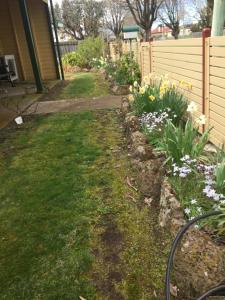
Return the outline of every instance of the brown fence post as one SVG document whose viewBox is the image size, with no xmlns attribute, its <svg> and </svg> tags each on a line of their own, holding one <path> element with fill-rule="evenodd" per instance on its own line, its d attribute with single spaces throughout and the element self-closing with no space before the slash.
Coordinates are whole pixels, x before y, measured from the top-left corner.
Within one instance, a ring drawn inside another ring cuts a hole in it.
<svg viewBox="0 0 225 300">
<path fill-rule="evenodd" d="M 206 113 L 206 100 L 208 100 L 209 79 L 208 73 L 209 71 L 209 54 L 208 47 L 206 47 L 207 38 L 209 38 L 211 34 L 211 28 L 204 28 L 202 31 L 202 114 L 205 115 Z M 205 125 L 202 126 L 202 130 L 204 133 L 205 129 Z M 206 97 L 207 94 L 207 98 Z"/>
</svg>

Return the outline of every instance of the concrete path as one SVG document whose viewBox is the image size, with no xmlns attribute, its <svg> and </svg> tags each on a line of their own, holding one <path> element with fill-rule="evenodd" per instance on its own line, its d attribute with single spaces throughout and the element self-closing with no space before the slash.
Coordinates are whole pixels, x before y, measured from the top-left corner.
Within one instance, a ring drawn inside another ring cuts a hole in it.
<svg viewBox="0 0 225 300">
<path fill-rule="evenodd" d="M 93 99 L 86 99 L 76 100 L 72 99 L 66 100 L 46 101 L 42 102 L 37 102 L 32 105 L 28 108 L 24 114 L 41 114 L 61 112 L 77 112 L 91 110 L 102 109 L 106 109 L 119 108 L 121 104 L 121 96 L 116 96 L 108 95 L 110 96 L 106 96 Z"/>
<path fill-rule="evenodd" d="M 121 104 L 121 96 L 117 96 L 109 95 L 103 97 L 88 99 L 83 99 L 77 100 L 73 99 L 61 100 L 52 101 L 34 102 L 34 99 L 29 99 L 31 100 L 24 103 L 20 104 L 20 109 L 18 110 L 16 108 L 16 104 L 12 104 L 10 109 L 0 104 L 0 128 L 4 127 L 18 115 L 18 111 L 22 112 L 23 112 L 23 115 L 36 114 L 43 114 L 61 112 L 77 112 L 90 110 L 103 109 L 108 109 L 119 108 Z"/>
</svg>

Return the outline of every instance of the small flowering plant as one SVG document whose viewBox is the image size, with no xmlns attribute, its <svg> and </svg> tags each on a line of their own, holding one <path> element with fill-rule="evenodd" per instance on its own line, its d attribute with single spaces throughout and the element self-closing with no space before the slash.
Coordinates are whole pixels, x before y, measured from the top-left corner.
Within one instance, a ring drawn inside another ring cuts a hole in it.
<svg viewBox="0 0 225 300">
<path fill-rule="evenodd" d="M 185 214 L 189 220 L 210 210 L 221 210 L 221 215 L 213 220 L 214 221 L 210 223 L 211 227 L 216 228 L 221 231 L 225 223 L 225 166 L 224 162 L 211 165 L 207 164 L 201 163 L 195 159 L 191 159 L 190 155 L 185 155 L 181 160 L 180 164 L 173 163 L 172 168 L 171 177 L 170 179 L 183 205 Z"/>
<path fill-rule="evenodd" d="M 179 164 L 183 161 L 181 160 L 185 155 L 189 155 L 193 159 L 198 159 L 205 160 L 204 151 L 204 147 L 208 141 L 209 135 L 210 130 L 205 131 L 200 138 L 197 130 L 194 126 L 190 119 L 187 121 L 184 127 L 180 124 L 177 128 L 170 120 L 167 120 L 166 125 L 165 123 L 163 134 L 159 144 L 158 150 L 164 152 L 167 158 L 166 162 L 170 164 L 174 163 Z"/>
<path fill-rule="evenodd" d="M 150 76 L 145 76 L 142 82 L 142 85 L 139 85 L 136 81 L 130 88 L 131 95 L 133 95 L 132 100 L 132 109 L 136 115 L 140 116 L 144 113 L 157 112 L 164 111 L 169 108 L 173 117 L 173 123 L 178 124 L 187 110 L 187 102 L 183 94 L 178 91 L 175 84 L 164 78 L 160 80 L 160 83 L 156 83 L 152 74 L 148 75 Z"/>
<path fill-rule="evenodd" d="M 149 141 L 153 144 L 157 144 L 157 140 L 159 139 L 162 134 L 163 128 L 166 122 L 169 118 L 172 122 L 172 118 L 173 118 L 177 117 L 175 116 L 170 117 L 171 113 L 171 112 L 170 108 L 166 108 L 164 111 L 160 110 L 159 112 L 153 112 L 145 113 L 140 117 L 140 121 L 143 129 L 146 135 L 149 136 Z"/>
</svg>

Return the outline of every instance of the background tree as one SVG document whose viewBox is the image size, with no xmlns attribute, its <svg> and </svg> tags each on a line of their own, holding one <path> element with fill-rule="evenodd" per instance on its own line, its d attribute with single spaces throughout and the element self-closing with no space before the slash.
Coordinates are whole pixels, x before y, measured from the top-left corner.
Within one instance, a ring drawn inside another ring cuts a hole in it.
<svg viewBox="0 0 225 300">
<path fill-rule="evenodd" d="M 149 41 L 151 34 L 151 29 L 154 22 L 157 19 L 158 11 L 163 1 L 164 0 L 126 0 L 126 2 L 130 11 L 133 16 L 136 23 L 138 25 L 145 31 L 145 41 Z"/>
<path fill-rule="evenodd" d="M 55 8 L 55 13 L 58 24 L 60 23 L 62 24 L 62 28 L 58 26 L 63 32 L 67 34 L 73 38 L 77 40 L 82 40 L 88 36 L 92 36 L 96 37 L 98 35 L 102 20 L 103 15 L 103 11 L 102 2 L 97 2 L 93 0 L 63 0 L 62 2 L 61 9 L 56 3 Z"/>
<path fill-rule="evenodd" d="M 90 36 L 97 37 L 99 34 L 99 30 L 102 25 L 102 20 L 104 15 L 103 2 L 92 0 L 84 0 L 82 1 L 83 5 L 83 25 L 86 36 Z"/>
<path fill-rule="evenodd" d="M 177 40 L 180 32 L 180 22 L 182 18 L 183 20 L 185 13 L 185 4 L 183 0 L 164 0 L 161 7 L 160 12 L 160 18 L 163 23 L 169 28 L 172 30 L 172 36 Z"/>
<path fill-rule="evenodd" d="M 105 19 L 104 21 L 106 29 L 108 29 L 114 34 L 117 39 L 120 37 L 122 30 L 124 22 L 124 19 L 126 15 L 127 11 L 127 6 L 126 6 L 124 1 L 122 0 L 106 0 L 105 3 L 106 4 L 105 11 Z"/>
<path fill-rule="evenodd" d="M 193 0 L 193 7 L 196 13 L 196 19 L 198 20 L 199 28 L 202 29 L 206 27 L 211 27 L 212 23 L 213 8 L 214 6 L 214 0 Z"/>
</svg>

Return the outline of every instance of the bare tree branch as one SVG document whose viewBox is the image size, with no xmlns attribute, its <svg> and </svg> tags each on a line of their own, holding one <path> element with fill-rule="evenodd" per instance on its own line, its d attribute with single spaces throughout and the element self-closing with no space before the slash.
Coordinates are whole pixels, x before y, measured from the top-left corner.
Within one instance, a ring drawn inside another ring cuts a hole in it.
<svg viewBox="0 0 225 300">
<path fill-rule="evenodd" d="M 145 41 L 149 41 L 151 33 L 151 29 L 154 22 L 156 21 L 158 12 L 159 9 L 162 4 L 163 0 L 126 0 L 126 2 L 131 13 L 137 25 L 141 27 L 145 32 Z"/>
<path fill-rule="evenodd" d="M 183 20 L 185 13 L 185 1 L 183 0 L 164 0 L 164 1 L 161 7 L 160 13 L 159 13 L 161 21 L 169 28 L 172 30 L 172 36 L 177 40 L 180 32 L 180 22 L 182 18 Z"/>
<path fill-rule="evenodd" d="M 117 39 L 120 35 L 121 34 L 124 22 L 124 19 L 127 12 L 127 8 L 123 0 L 106 0 L 105 3 L 106 4 L 105 11 L 105 17 L 104 24 L 105 22 L 105 27 L 113 32 Z"/>
</svg>

